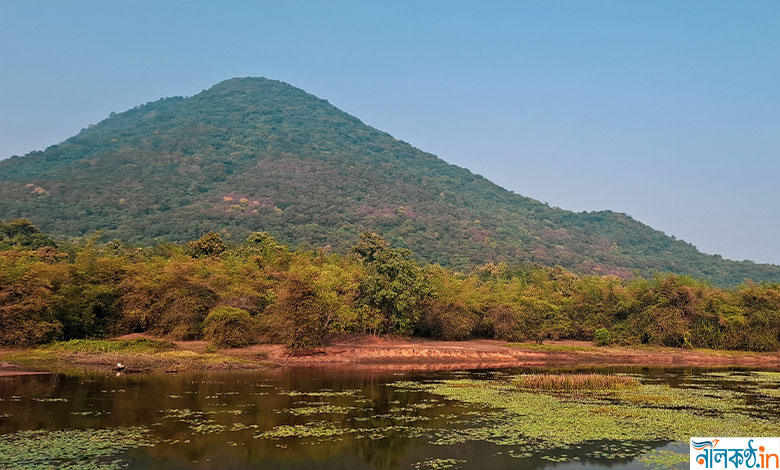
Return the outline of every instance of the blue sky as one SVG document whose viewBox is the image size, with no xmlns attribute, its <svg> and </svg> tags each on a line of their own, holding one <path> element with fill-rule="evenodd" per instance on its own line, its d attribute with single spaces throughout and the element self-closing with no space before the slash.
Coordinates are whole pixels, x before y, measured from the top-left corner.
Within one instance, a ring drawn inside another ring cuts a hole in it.
<svg viewBox="0 0 780 470">
<path fill-rule="evenodd" d="M 263 76 L 283 80 L 326 99 L 369 124 L 486 177 L 507 188 L 563 208 L 577 210 L 610 209 L 625 212 L 654 227 L 691 242 L 705 252 L 780 264 L 780 1 L 636 1 L 418 1 L 404 2 L 322 1 L 190 2 L 1 0 L 0 9 L 0 158 L 48 147 L 115 112 L 164 96 L 190 95 L 232 76 Z"/>
</svg>

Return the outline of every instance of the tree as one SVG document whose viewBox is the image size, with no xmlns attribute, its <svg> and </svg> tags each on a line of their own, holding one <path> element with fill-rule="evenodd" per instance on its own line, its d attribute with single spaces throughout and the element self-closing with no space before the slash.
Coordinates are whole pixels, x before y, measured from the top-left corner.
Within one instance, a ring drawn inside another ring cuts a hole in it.
<svg viewBox="0 0 780 470">
<path fill-rule="evenodd" d="M 220 254 L 225 251 L 226 248 L 223 240 L 216 232 L 209 232 L 195 241 L 191 241 L 187 243 L 190 254 L 195 257 L 211 256 Z"/>
<path fill-rule="evenodd" d="M 356 254 L 369 263 L 373 262 L 377 254 L 386 250 L 390 247 L 388 243 L 382 236 L 372 232 L 364 232 L 360 234 L 360 241 L 352 248 L 352 252 Z"/>
<path fill-rule="evenodd" d="M 48 236 L 40 231 L 29 219 L 15 219 L 6 223 L 0 222 L 0 248 L 4 245 L 9 247 L 13 246 L 31 249 L 36 249 L 49 246 L 56 247 L 56 243 Z"/>
<path fill-rule="evenodd" d="M 293 350 L 308 350 L 321 346 L 324 342 L 330 315 L 318 298 L 315 280 L 311 271 L 291 271 L 277 288 L 277 301 L 271 308 L 271 312 L 278 320 L 278 333 L 287 347 Z"/>
<path fill-rule="evenodd" d="M 359 300 L 365 304 L 378 308 L 383 314 L 386 332 L 402 334 L 411 334 L 418 323 L 421 303 L 431 292 L 420 267 L 410 258 L 411 252 L 405 249 L 389 249 L 382 238 L 374 234 L 363 235 L 361 242 L 354 249 L 366 262 L 366 273 L 359 285 Z"/>
</svg>

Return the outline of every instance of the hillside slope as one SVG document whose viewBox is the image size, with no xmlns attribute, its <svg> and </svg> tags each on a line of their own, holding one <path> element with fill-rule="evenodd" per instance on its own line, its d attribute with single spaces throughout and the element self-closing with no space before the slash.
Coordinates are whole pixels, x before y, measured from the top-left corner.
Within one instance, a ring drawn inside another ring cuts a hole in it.
<svg viewBox="0 0 780 470">
<path fill-rule="evenodd" d="M 746 279 L 780 281 L 780 266 L 731 261 L 700 253 L 693 245 L 671 238 L 623 214 L 608 211 L 576 213 L 556 208 L 506 190 L 465 169 L 453 165 L 367 125 L 318 98 L 282 82 L 260 78 L 240 78 L 224 81 L 194 96 L 161 99 L 115 115 L 44 151 L 0 161 L 0 218 L 28 217 L 45 231 L 58 236 L 79 237 L 100 230 L 105 238 L 140 244 L 191 240 L 210 230 L 222 230 L 228 238 L 238 239 L 255 230 L 267 230 L 285 242 L 304 247 L 330 245 L 337 251 L 347 250 L 362 230 L 378 231 L 398 246 L 410 247 L 422 259 L 464 269 L 489 261 L 528 261 L 561 265 L 579 272 L 622 275 L 674 272 L 712 280 L 719 284 L 734 284 Z"/>
</svg>

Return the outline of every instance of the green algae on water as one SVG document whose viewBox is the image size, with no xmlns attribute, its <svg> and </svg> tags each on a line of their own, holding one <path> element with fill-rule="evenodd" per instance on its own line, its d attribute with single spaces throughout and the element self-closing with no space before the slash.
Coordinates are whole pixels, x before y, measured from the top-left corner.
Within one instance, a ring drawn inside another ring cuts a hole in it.
<svg viewBox="0 0 780 470">
<path fill-rule="evenodd" d="M 480 416 L 457 423 L 458 427 L 438 430 L 432 440 L 432 444 L 449 445 L 473 441 L 482 441 L 504 446 L 516 446 L 515 451 L 523 454 L 556 451 L 562 452 L 574 445 L 604 441 L 619 442 L 620 453 L 606 452 L 595 456 L 600 458 L 641 456 L 649 451 L 640 442 L 686 442 L 691 435 L 735 435 L 770 436 L 780 434 L 780 422 L 756 416 L 759 409 L 752 407 L 750 399 L 763 390 L 754 388 L 749 394 L 736 391 L 725 391 L 716 386 L 696 388 L 677 388 L 664 385 L 642 384 L 638 387 L 623 390 L 560 392 L 519 391 L 513 383 L 518 377 L 507 377 L 500 380 L 455 379 L 422 383 L 398 382 L 398 391 L 426 391 L 448 399 L 483 408 Z M 773 393 L 765 393 L 764 398 L 770 399 Z M 652 463 L 658 464 L 658 457 Z"/>
<path fill-rule="evenodd" d="M 453 469 L 457 468 L 462 464 L 466 462 L 465 460 L 457 459 L 430 458 L 412 465 L 413 470 L 438 470 Z"/>
<path fill-rule="evenodd" d="M 681 468 L 685 468 L 689 463 L 690 455 L 666 450 L 654 450 L 639 457 L 637 460 L 653 470 L 669 470 Z"/>
<path fill-rule="evenodd" d="M 9 434 L 0 435 L 0 468 L 7 470 L 46 470 L 54 468 L 68 470 L 112 470 L 122 468 L 123 462 L 119 457 L 127 450 L 143 446 L 151 446 L 153 443 L 146 427 L 125 427 L 110 429 L 72 429 L 56 431 L 20 431 Z"/>
</svg>

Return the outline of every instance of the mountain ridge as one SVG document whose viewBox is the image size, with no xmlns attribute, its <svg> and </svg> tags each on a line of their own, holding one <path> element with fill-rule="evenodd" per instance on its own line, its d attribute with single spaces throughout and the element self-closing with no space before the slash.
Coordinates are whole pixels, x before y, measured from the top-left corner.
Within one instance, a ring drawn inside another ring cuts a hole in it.
<svg viewBox="0 0 780 470">
<path fill-rule="evenodd" d="M 346 251 L 361 230 L 380 232 L 396 245 L 412 249 L 420 259 L 462 269 L 486 262 L 536 262 L 549 265 L 559 264 L 581 273 L 648 276 L 656 272 L 674 272 L 711 280 L 718 284 L 737 284 L 745 279 L 780 282 L 780 266 L 728 260 L 699 252 L 692 244 L 670 237 L 622 213 L 610 211 L 570 212 L 513 192 L 372 127 L 318 97 L 281 81 L 252 77 L 228 79 L 190 97 L 162 98 L 114 115 L 45 150 L 0 160 L 0 213 L 5 218 L 26 217 L 54 236 L 81 237 L 99 229 L 105 238 L 140 244 L 191 240 L 210 230 L 222 230 L 226 238 L 239 239 L 254 230 L 267 230 L 285 242 L 305 248 L 330 245 L 336 251 Z"/>
</svg>

